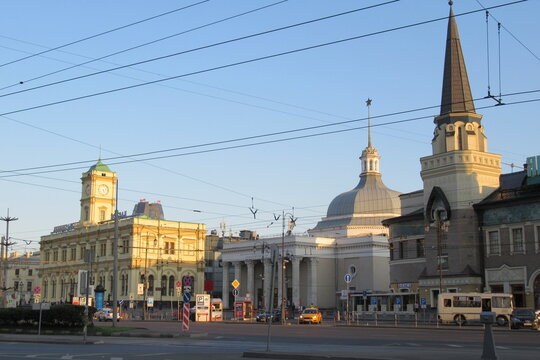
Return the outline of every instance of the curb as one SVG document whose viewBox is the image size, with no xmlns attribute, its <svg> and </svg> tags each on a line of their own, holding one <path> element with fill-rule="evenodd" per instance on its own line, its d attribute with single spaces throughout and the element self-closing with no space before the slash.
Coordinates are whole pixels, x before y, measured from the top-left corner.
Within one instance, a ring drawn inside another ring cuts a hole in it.
<svg viewBox="0 0 540 360">
<path fill-rule="evenodd" d="M 385 358 L 376 358 L 349 356 L 322 355 L 317 355 L 303 354 L 293 353 L 271 352 L 244 352 L 241 357 L 250 358 L 277 359 L 302 360 L 327 360 L 331 359 L 336 360 L 382 360 Z"/>
</svg>

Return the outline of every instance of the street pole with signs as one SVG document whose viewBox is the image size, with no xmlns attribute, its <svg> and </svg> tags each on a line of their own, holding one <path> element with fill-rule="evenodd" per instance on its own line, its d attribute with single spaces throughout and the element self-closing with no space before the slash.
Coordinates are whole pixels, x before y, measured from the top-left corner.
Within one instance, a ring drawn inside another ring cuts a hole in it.
<svg viewBox="0 0 540 360">
<path fill-rule="evenodd" d="M 350 283 L 352 279 L 352 278 L 351 274 L 346 274 L 344 277 L 344 281 L 346 282 L 347 286 L 346 306 L 347 318 L 347 324 L 351 323 L 350 322 L 349 302 L 350 298 L 349 297 L 350 287 Z"/>
</svg>

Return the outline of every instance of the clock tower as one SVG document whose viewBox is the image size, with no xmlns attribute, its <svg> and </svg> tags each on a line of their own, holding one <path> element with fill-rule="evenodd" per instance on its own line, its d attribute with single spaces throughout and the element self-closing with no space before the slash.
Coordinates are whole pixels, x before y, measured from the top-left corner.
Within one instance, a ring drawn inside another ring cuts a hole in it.
<svg viewBox="0 0 540 360">
<path fill-rule="evenodd" d="M 81 204 L 81 210 L 80 221 L 81 225 L 93 225 L 103 221 L 110 220 L 115 209 L 116 201 L 116 184 L 117 180 L 116 173 L 111 171 L 109 167 L 98 160 L 98 162 L 90 168 L 87 172 L 83 173 L 81 179 L 82 183 Z"/>
</svg>

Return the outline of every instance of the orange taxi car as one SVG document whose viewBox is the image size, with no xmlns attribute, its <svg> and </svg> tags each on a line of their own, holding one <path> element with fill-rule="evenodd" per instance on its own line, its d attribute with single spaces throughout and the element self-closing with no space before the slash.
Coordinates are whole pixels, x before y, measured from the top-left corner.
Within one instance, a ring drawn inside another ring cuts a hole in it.
<svg viewBox="0 0 540 360">
<path fill-rule="evenodd" d="M 322 315 L 320 311 L 318 309 L 314 308 L 308 308 L 303 311 L 299 318 L 299 324 L 306 323 L 321 324 L 322 322 Z"/>
</svg>

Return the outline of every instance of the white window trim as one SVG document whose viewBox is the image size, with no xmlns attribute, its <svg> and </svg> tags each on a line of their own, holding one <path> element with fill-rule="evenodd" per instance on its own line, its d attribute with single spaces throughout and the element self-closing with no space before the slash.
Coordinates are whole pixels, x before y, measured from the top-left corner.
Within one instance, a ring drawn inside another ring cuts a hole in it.
<svg viewBox="0 0 540 360">
<path fill-rule="evenodd" d="M 486 247 L 486 255 L 489 256 L 500 256 L 501 254 L 501 242 L 500 229 L 489 229 L 485 231 Z M 490 250 L 490 242 L 489 233 L 492 232 L 497 232 L 498 236 L 499 244 L 497 253 L 491 253 Z"/>
<path fill-rule="evenodd" d="M 524 227 L 522 226 L 518 226 L 516 227 L 510 227 L 509 231 L 510 231 L 509 235 L 510 239 L 510 251 L 511 255 L 518 254 L 526 254 L 525 234 Z M 517 252 L 517 254 L 514 250 L 514 245 L 513 230 L 515 230 L 516 229 L 521 229 L 522 242 L 523 246 L 523 251 L 521 252 Z"/>
</svg>

